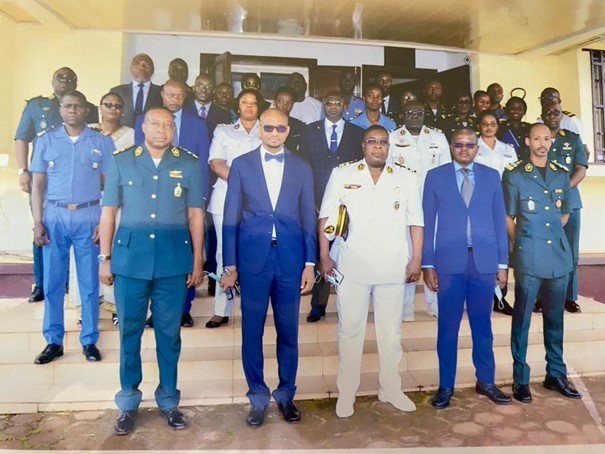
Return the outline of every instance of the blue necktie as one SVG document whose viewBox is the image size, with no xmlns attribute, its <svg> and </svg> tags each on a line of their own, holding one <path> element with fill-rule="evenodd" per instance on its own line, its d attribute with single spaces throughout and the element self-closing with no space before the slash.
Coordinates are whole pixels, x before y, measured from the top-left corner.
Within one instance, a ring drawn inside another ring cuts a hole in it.
<svg viewBox="0 0 605 454">
<path fill-rule="evenodd" d="M 202 105 L 199 112 L 199 116 L 203 119 L 206 119 L 207 117 L 207 111 L 205 105 Z"/>
<path fill-rule="evenodd" d="M 264 156 L 265 161 L 268 162 L 274 159 L 280 163 L 284 161 L 284 153 L 273 154 L 269 153 L 265 153 Z"/>
<path fill-rule="evenodd" d="M 139 90 L 136 97 L 135 106 L 135 117 L 143 112 L 143 103 L 144 93 L 143 89 L 144 85 L 143 82 L 138 84 Z"/>
<path fill-rule="evenodd" d="M 329 148 L 331 153 L 336 153 L 338 146 L 338 137 L 336 131 L 337 125 L 335 124 L 333 125 L 332 126 L 332 130 L 333 128 L 330 138 L 330 146 Z"/>
<path fill-rule="evenodd" d="M 463 181 L 461 187 L 461 196 L 467 207 L 469 207 L 472 196 L 474 188 L 469 176 L 469 172 L 467 168 L 461 168 L 460 170 L 463 175 Z M 471 228 L 470 217 L 467 217 L 467 227 L 466 231 L 467 237 L 467 245 L 472 247 Z"/>
</svg>

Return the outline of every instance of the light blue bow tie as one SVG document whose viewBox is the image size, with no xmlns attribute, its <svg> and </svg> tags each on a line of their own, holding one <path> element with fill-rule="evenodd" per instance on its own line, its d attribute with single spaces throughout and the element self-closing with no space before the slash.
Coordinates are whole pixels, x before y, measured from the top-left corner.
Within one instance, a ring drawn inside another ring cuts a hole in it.
<svg viewBox="0 0 605 454">
<path fill-rule="evenodd" d="M 273 154 L 269 153 L 265 153 L 264 156 L 265 161 L 268 162 L 274 159 L 281 163 L 284 161 L 284 153 Z"/>
</svg>

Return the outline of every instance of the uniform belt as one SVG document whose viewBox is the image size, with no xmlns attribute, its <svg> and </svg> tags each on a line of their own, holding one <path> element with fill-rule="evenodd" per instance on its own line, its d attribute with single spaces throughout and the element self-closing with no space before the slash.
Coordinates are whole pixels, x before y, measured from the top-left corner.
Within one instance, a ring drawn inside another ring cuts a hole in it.
<svg viewBox="0 0 605 454">
<path fill-rule="evenodd" d="M 276 238 L 272 238 L 271 241 L 271 247 L 276 247 L 277 245 L 277 240 Z"/>
<path fill-rule="evenodd" d="M 100 201 L 99 199 L 91 201 L 77 204 L 73 203 L 70 204 L 51 200 L 48 200 L 49 203 L 58 207 L 65 208 L 69 210 L 75 210 L 83 208 L 85 208 L 97 205 L 101 202 Z"/>
</svg>

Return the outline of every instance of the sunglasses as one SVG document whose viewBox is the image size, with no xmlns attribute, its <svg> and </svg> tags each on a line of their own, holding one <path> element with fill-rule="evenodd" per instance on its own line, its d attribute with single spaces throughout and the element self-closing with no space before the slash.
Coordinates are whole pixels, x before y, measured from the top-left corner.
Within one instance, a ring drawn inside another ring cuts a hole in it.
<svg viewBox="0 0 605 454">
<path fill-rule="evenodd" d="M 413 118 L 420 118 L 424 116 L 424 111 L 406 111 L 405 114 L 406 117 Z"/>
<path fill-rule="evenodd" d="M 288 127 L 284 125 L 262 125 L 264 132 L 269 133 L 273 132 L 275 129 L 279 133 L 284 133 L 286 132 Z"/>
<path fill-rule="evenodd" d="M 465 143 L 457 142 L 452 145 L 457 149 L 461 149 L 465 148 L 469 149 L 473 149 L 478 145 L 474 143 Z"/>
<path fill-rule="evenodd" d="M 324 105 L 327 107 L 339 107 L 343 106 L 343 102 L 339 101 L 324 101 Z"/>
<path fill-rule="evenodd" d="M 558 117 L 561 115 L 561 111 L 555 110 L 551 110 L 544 113 L 545 118 L 546 117 Z"/>
<path fill-rule="evenodd" d="M 81 104 L 65 104 L 61 103 L 60 106 L 65 109 L 68 110 L 84 110 L 85 108 L 85 106 Z"/>
<path fill-rule="evenodd" d="M 108 109 L 111 109 L 122 110 L 124 106 L 122 105 L 124 104 L 117 103 L 103 102 L 102 105 Z"/>
<path fill-rule="evenodd" d="M 55 76 L 55 79 L 60 82 L 67 83 L 72 83 L 77 81 L 77 79 L 76 77 L 65 74 L 59 74 Z"/>
<path fill-rule="evenodd" d="M 368 145 L 389 145 L 389 140 L 387 139 L 376 139 L 370 138 L 372 139 L 367 139 L 363 141 Z"/>
</svg>

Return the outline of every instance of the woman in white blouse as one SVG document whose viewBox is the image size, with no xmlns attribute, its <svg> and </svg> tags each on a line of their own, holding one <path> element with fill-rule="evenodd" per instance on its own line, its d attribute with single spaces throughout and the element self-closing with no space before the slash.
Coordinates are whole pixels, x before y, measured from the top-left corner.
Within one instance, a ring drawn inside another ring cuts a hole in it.
<svg viewBox="0 0 605 454">
<path fill-rule="evenodd" d="M 506 166 L 513 162 L 517 161 L 517 154 L 512 146 L 501 141 L 496 138 L 496 134 L 499 126 L 498 118 L 494 112 L 488 110 L 480 113 L 477 119 L 477 125 L 480 135 L 478 142 L 478 152 L 474 161 L 485 165 L 498 171 L 501 177 Z"/>
<path fill-rule="evenodd" d="M 222 234 L 223 212 L 227 188 L 227 181 L 232 161 L 236 158 L 260 146 L 259 127 L 258 117 L 261 113 L 261 96 L 259 92 L 253 89 L 244 89 L 237 97 L 238 120 L 233 124 L 216 126 L 210 149 L 208 165 L 218 177 L 213 189 L 208 209 L 212 216 L 217 238 L 217 250 L 216 254 L 217 270 L 216 274 L 220 276 L 222 272 Z M 234 294 L 226 295 L 217 284 L 214 301 L 214 316 L 207 322 L 206 327 L 215 328 L 227 323 L 231 314 Z"/>
</svg>

